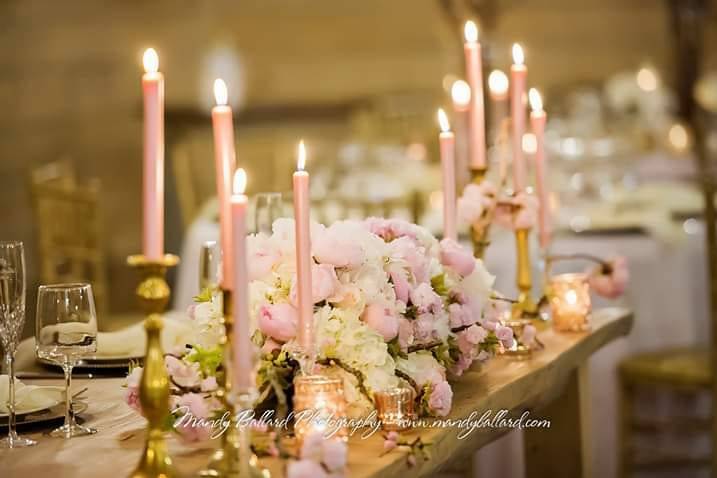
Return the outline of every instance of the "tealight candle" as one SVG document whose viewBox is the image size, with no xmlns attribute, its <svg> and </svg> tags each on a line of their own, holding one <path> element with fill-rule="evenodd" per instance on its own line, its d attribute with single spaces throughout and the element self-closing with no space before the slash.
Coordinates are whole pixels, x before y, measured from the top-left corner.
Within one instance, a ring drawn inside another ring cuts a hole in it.
<svg viewBox="0 0 717 478">
<path fill-rule="evenodd" d="M 591 308 L 591 302 L 588 279 L 584 273 L 567 273 L 551 277 L 549 284 L 549 295 L 553 327 L 559 331 L 582 331 L 587 329 L 589 325 L 588 321 Z"/>
<path fill-rule="evenodd" d="M 382 391 L 375 392 L 374 397 L 377 413 L 383 429 L 387 431 L 398 431 L 405 430 L 411 427 L 411 421 L 414 417 L 414 392 L 411 388 L 405 387 L 397 387 Z"/>
<path fill-rule="evenodd" d="M 305 437 L 313 433 L 321 433 L 328 438 L 334 437 L 342 439 L 347 439 L 347 430 L 342 423 L 346 417 L 346 402 L 344 394 L 343 380 L 319 375 L 301 375 L 294 378 L 294 394 L 293 403 L 295 419 L 294 424 L 294 432 L 300 444 Z"/>
</svg>

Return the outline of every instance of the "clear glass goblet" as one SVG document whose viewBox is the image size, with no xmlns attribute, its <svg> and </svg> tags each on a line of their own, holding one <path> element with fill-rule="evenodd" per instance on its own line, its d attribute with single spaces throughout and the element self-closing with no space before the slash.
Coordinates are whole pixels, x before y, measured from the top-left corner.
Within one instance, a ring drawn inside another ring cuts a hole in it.
<svg viewBox="0 0 717 478">
<path fill-rule="evenodd" d="M 255 232 L 271 235 L 274 221 L 284 216 L 284 206 L 281 193 L 277 192 L 269 192 L 267 193 L 260 193 L 256 195 L 255 216 Z"/>
<path fill-rule="evenodd" d="M 72 284 L 42 285 L 38 291 L 36 325 L 36 352 L 37 356 L 62 366 L 65 378 L 65 423 L 50 433 L 51 436 L 67 438 L 96 433 L 96 430 L 77 424 L 72 410 L 71 381 L 72 369 L 84 357 L 95 353 L 97 349 L 97 319 L 91 284 L 81 283 Z"/>
<path fill-rule="evenodd" d="M 15 353 L 24 327 L 26 291 L 24 249 L 22 241 L 0 242 L 0 342 L 4 351 L 4 357 L 8 374 L 8 395 L 7 399 L 8 419 L 8 436 L 0 441 L 0 448 L 15 448 L 35 445 L 36 441 L 18 436 L 16 432 L 15 387 Z"/>
</svg>

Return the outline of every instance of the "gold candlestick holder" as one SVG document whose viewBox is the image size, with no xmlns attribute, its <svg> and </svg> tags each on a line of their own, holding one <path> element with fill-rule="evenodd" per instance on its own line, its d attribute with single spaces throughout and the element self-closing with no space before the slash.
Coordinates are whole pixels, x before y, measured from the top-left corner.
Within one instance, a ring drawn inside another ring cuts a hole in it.
<svg viewBox="0 0 717 478">
<path fill-rule="evenodd" d="M 251 452 L 250 431 L 247 426 L 238 427 L 235 403 L 243 410 L 251 409 L 252 401 L 249 393 L 238 393 L 232 390 L 232 363 L 231 359 L 233 347 L 232 339 L 234 322 L 233 315 L 233 299 L 231 290 L 222 289 L 222 298 L 223 324 L 226 332 L 220 342 L 223 350 L 223 373 L 217 376 L 218 386 L 217 397 L 228 412 L 230 424 L 221 436 L 220 447 L 213 453 L 207 466 L 198 475 L 202 477 L 264 478 L 270 478 L 269 470 L 264 470 L 259 467 L 258 458 Z"/>
<path fill-rule="evenodd" d="M 140 279 L 136 292 L 141 310 L 147 316 L 144 322 L 147 338 L 147 345 L 143 371 L 140 383 L 140 400 L 142 412 L 148 422 L 145 447 L 139 462 L 130 476 L 134 478 L 168 478 L 179 476 L 173 468 L 164 436 L 164 427 L 170 414 L 169 405 L 170 386 L 164 362 L 164 354 L 161 346 L 160 335 L 163 324 L 162 314 L 165 310 L 170 298 L 171 291 L 166 279 L 167 268 L 176 266 L 179 262 L 179 257 L 168 254 L 157 260 L 151 260 L 142 255 L 133 255 L 128 257 L 127 264 L 139 271 Z"/>
<path fill-rule="evenodd" d="M 517 287 L 519 291 L 518 300 L 513 306 L 512 311 L 512 318 L 517 319 L 527 316 L 535 316 L 537 312 L 537 306 L 532 297 L 532 276 L 529 246 L 529 235 L 530 229 L 519 229 L 515 231 L 517 259 L 517 268 L 516 272 L 517 278 Z"/>
<path fill-rule="evenodd" d="M 470 230 L 471 241 L 475 258 L 482 259 L 489 244 L 489 241 L 487 240 L 490 229 L 490 225 L 488 225 L 484 228 L 478 229 L 471 225 Z M 480 185 L 485 178 L 487 172 L 487 168 L 471 168 L 471 181 L 473 184 Z"/>
</svg>

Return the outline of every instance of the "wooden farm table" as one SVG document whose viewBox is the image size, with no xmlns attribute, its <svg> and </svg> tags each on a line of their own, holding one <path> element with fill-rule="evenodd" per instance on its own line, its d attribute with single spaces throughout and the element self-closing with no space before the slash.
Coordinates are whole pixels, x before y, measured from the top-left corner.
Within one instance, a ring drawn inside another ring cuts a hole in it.
<svg viewBox="0 0 717 478">
<path fill-rule="evenodd" d="M 490 411 L 493 415 L 506 408 L 513 418 L 528 410 L 532 418 L 551 420 L 550 428 L 524 428 L 527 476 L 575 477 L 592 475 L 585 464 L 590 462 L 585 455 L 589 432 L 583 427 L 587 396 L 585 368 L 588 358 L 606 344 L 628 333 L 632 325 L 631 311 L 619 308 L 595 310 L 590 333 L 559 334 L 549 329 L 540 332 L 539 337 L 546 347 L 528 360 L 518 361 L 498 356 L 482 368 L 466 372 L 453 386 L 454 394 L 451 419 L 463 419 Z M 89 425 L 100 430 L 96 435 L 65 440 L 44 436 L 40 430 L 30 435 L 41 443 L 33 448 L 0 451 L 0 478 L 72 478 L 123 477 L 128 475 L 138 460 L 144 442 L 144 421 L 123 402 L 122 378 L 96 378 L 88 380 L 74 380 L 75 387 L 88 387 L 89 406 L 84 415 Z M 419 434 L 432 443 L 430 460 L 420 461 L 409 472 L 403 452 L 395 451 L 382 456 L 383 440 L 379 433 L 365 440 L 355 436 L 349 443 L 349 477 L 433 476 L 441 468 L 458 463 L 476 450 L 510 430 L 505 428 L 479 427 L 462 440 L 457 436 L 466 431 L 455 428 L 432 428 L 406 433 L 408 439 Z M 185 476 L 194 476 L 207 461 L 211 449 L 182 446 L 172 436 L 169 440 L 177 469 Z M 283 476 L 284 466 L 278 459 L 264 460 L 274 476 Z"/>
</svg>

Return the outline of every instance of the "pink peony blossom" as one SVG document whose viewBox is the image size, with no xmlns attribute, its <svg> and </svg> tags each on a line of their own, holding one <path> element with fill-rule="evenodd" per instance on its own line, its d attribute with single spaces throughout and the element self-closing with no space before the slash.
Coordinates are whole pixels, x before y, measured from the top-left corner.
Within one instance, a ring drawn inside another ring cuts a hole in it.
<svg viewBox="0 0 717 478">
<path fill-rule="evenodd" d="M 189 364 L 171 355 L 165 355 L 165 367 L 173 382 L 182 387 L 187 387 L 189 388 L 199 386 L 201 379 L 197 364 Z"/>
<path fill-rule="evenodd" d="M 610 261 L 607 273 L 604 266 L 595 267 L 592 271 L 588 271 L 588 279 L 590 287 L 599 295 L 606 298 L 614 299 L 619 297 L 624 294 L 629 278 L 629 271 L 626 257 L 618 256 Z"/>
<path fill-rule="evenodd" d="M 328 475 L 320 464 L 314 461 L 307 459 L 301 459 L 303 460 L 292 461 L 287 464 L 287 478 L 328 478 Z"/>
<path fill-rule="evenodd" d="M 537 220 L 538 203 L 534 195 L 528 194 L 523 191 L 497 205 L 495 216 L 495 222 L 504 228 L 512 230 L 527 229 L 533 228 Z"/>
<path fill-rule="evenodd" d="M 179 417 L 175 422 L 174 427 L 184 442 L 195 442 L 207 440 L 210 436 L 212 431 L 208 419 L 210 416 L 210 410 L 201 394 L 194 393 L 189 393 L 179 396 L 173 413 L 179 413 Z M 205 419 L 205 421 L 200 420 Z"/>
<path fill-rule="evenodd" d="M 347 463 L 348 448 L 346 443 L 339 439 L 333 438 L 324 440 L 323 445 L 323 457 L 322 461 L 331 474 L 343 470 Z"/>
<path fill-rule="evenodd" d="M 432 413 L 437 416 L 446 416 L 450 412 L 453 393 L 451 388 L 447 381 L 443 381 L 433 386 L 430 397 L 428 401 L 428 405 Z"/>
<path fill-rule="evenodd" d="M 345 237 L 333 228 L 329 228 L 322 233 L 312 238 L 312 245 L 313 255 L 319 263 L 332 265 L 336 267 L 345 267 L 354 268 L 360 266 L 365 259 L 365 254 L 361 245 L 351 240 L 351 237 Z"/>
<path fill-rule="evenodd" d="M 470 325 L 476 322 L 477 317 L 475 317 L 470 306 L 457 303 L 452 303 L 448 307 L 449 321 L 451 328 L 458 328 L 466 325 Z"/>
<path fill-rule="evenodd" d="M 340 284 L 338 280 L 334 266 L 327 264 L 322 264 L 318 265 L 314 264 L 312 267 L 311 281 L 312 289 L 312 300 L 314 304 L 321 302 L 328 299 L 334 295 L 339 288 Z M 296 276 L 294 278 L 290 292 L 290 300 L 295 306 L 298 302 L 298 286 Z"/>
<path fill-rule="evenodd" d="M 477 185 L 472 183 L 467 185 L 464 189 L 462 196 L 457 201 L 458 216 L 461 221 L 481 228 L 489 223 L 492 212 L 495 207 L 497 196 L 497 189 L 490 181 L 484 180 L 481 184 Z"/>
<path fill-rule="evenodd" d="M 273 268 L 281 260 L 281 253 L 276 247 L 267 240 L 266 236 L 262 234 L 254 236 L 249 236 L 248 241 L 248 272 L 250 281 L 261 279 L 270 274 Z"/>
<path fill-rule="evenodd" d="M 466 277 L 472 273 L 475 268 L 475 259 L 470 251 L 452 239 L 443 239 L 440 243 L 440 260 L 443 265 L 451 269 L 463 277 Z"/>
<path fill-rule="evenodd" d="M 393 314 L 389 308 L 379 304 L 369 304 L 364 310 L 361 319 L 370 327 L 382 335 L 385 341 L 388 342 L 395 338 L 398 334 L 399 330 L 399 324 L 398 319 L 395 314 Z"/>
<path fill-rule="evenodd" d="M 462 353 L 468 355 L 470 351 L 474 351 L 478 348 L 476 346 L 484 341 L 488 335 L 488 331 L 479 325 L 473 325 L 457 334 L 457 345 Z"/>
<path fill-rule="evenodd" d="M 410 299 L 412 304 L 417 307 L 419 313 L 432 312 L 436 312 L 442 308 L 442 299 L 433 289 L 430 284 L 424 282 L 420 284 L 410 292 Z"/>
<path fill-rule="evenodd" d="M 414 340 L 413 326 L 411 321 L 408 319 L 400 317 L 398 321 L 399 322 L 398 339 L 399 345 L 402 351 L 407 351 L 408 347 L 413 344 Z"/>
<path fill-rule="evenodd" d="M 502 345 L 506 348 L 511 348 L 514 343 L 514 339 L 513 330 L 509 327 L 498 324 L 495 330 L 496 337 L 501 341 Z"/>
<path fill-rule="evenodd" d="M 391 272 L 390 275 L 391 281 L 393 284 L 397 300 L 407 304 L 409 299 L 410 286 L 404 275 L 399 272 Z"/>
<path fill-rule="evenodd" d="M 414 320 L 413 324 L 414 338 L 419 342 L 426 342 L 432 339 L 435 326 L 435 317 L 429 313 L 424 313 Z"/>
<path fill-rule="evenodd" d="M 391 250 L 390 255 L 395 259 L 404 261 L 408 267 L 409 272 L 412 274 L 416 283 L 426 282 L 430 279 L 429 274 L 429 263 L 426 256 L 424 248 L 418 245 L 414 240 L 407 237 L 402 237 L 390 243 Z"/>
<path fill-rule="evenodd" d="M 390 242 L 402 237 L 408 237 L 414 239 L 416 239 L 415 225 L 400 219 L 389 219 L 374 217 L 369 217 L 364 222 L 364 224 L 370 232 L 382 238 L 385 242 Z"/>
<path fill-rule="evenodd" d="M 285 342 L 290 340 L 296 336 L 298 316 L 296 309 L 291 304 L 285 303 L 279 304 L 265 304 L 259 309 L 258 327 L 261 332 L 279 342 Z"/>
</svg>

